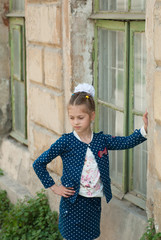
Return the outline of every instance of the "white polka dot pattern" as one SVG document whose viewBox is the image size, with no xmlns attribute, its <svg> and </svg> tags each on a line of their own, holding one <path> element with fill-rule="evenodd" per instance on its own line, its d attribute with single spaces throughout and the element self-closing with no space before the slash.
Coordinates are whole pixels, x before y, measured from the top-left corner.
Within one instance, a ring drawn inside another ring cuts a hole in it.
<svg viewBox="0 0 161 240">
<path fill-rule="evenodd" d="M 135 130 L 135 132 L 129 136 L 125 137 L 113 137 L 110 135 L 106 135 L 102 132 L 98 133 L 94 133 L 93 138 L 90 144 L 83 143 L 75 137 L 73 133 L 65 134 L 54 143 L 50 148 L 37 158 L 33 164 L 33 167 L 37 175 L 41 181 L 45 188 L 50 187 L 56 183 L 54 181 L 46 169 L 46 165 L 59 155 L 61 156 L 63 163 L 63 175 L 61 179 L 62 184 L 67 187 L 74 187 L 75 191 L 76 191 L 74 195 L 70 197 L 70 202 L 75 202 L 80 188 L 80 181 L 85 159 L 86 152 L 88 146 L 90 148 L 94 155 L 99 168 L 101 180 L 103 184 L 103 189 L 105 197 L 108 203 L 112 197 L 111 190 L 109 174 L 109 159 L 108 154 L 104 154 L 100 157 L 99 152 L 107 148 L 107 150 L 121 150 L 131 148 L 141 143 L 147 139 L 141 135 L 140 130 Z"/>
<path fill-rule="evenodd" d="M 75 194 L 69 198 L 62 198 L 60 205 L 60 216 L 59 227 L 62 234 L 67 240 L 92 240 L 98 237 L 100 233 L 100 214 L 101 210 L 99 198 L 86 198 L 78 195 L 80 187 L 80 181 L 88 146 L 95 157 L 100 173 L 100 177 L 103 184 L 103 190 L 107 203 L 112 199 L 111 187 L 111 183 L 109 175 L 109 163 L 108 150 L 120 150 L 132 148 L 146 140 L 141 134 L 139 130 L 135 130 L 133 134 L 127 137 L 113 137 L 110 135 L 106 135 L 102 132 L 93 134 L 93 138 L 90 144 L 83 143 L 75 137 L 73 133 L 65 134 L 60 138 L 46 151 L 35 160 L 33 164 L 33 167 L 35 171 L 45 188 L 50 187 L 56 183 L 49 174 L 46 168 L 47 164 L 60 154 L 63 162 L 63 174 L 61 178 L 62 185 L 66 187 L 73 187 L 75 190 Z"/>
<path fill-rule="evenodd" d="M 63 237 L 68 240 L 93 240 L 100 236 L 100 227 L 101 205 L 101 198 L 88 198 L 78 195 L 78 196 L 74 204 L 73 204 L 66 198 L 61 198 L 60 206 L 59 223 L 59 229 Z"/>
</svg>

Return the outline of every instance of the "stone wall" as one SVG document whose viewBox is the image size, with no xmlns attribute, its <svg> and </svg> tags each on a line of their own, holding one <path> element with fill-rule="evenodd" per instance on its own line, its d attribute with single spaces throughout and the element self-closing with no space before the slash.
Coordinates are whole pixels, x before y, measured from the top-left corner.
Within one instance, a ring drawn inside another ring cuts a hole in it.
<svg viewBox="0 0 161 240">
<path fill-rule="evenodd" d="M 161 1 L 157 0 L 147 0 L 146 28 L 147 46 L 147 89 L 148 101 L 149 123 L 149 132 L 148 153 L 149 155 L 147 185 L 148 190 L 147 201 L 147 212 L 149 217 L 154 217 L 155 221 L 156 229 L 161 232 L 161 156 L 161 109 L 160 105 L 161 101 L 161 48 L 160 44 L 161 40 Z"/>
<path fill-rule="evenodd" d="M 1 0 L 0 3 L 0 135 L 7 133 L 11 128 L 11 118 L 10 97 L 10 93 L 9 70 L 10 61 L 9 54 L 9 23 L 7 17 L 4 15 L 9 12 L 8 11 L 9 5 L 9 1 L 7 0 Z"/>
<path fill-rule="evenodd" d="M 75 85 L 80 82 L 87 82 L 92 83 L 93 79 L 92 60 L 92 56 L 94 32 L 94 22 L 88 19 L 92 11 L 92 0 L 27 0 L 25 17 L 26 19 L 26 41 L 27 63 L 27 99 L 28 113 L 27 117 L 28 121 L 28 146 L 25 146 L 15 140 L 8 137 L 3 137 L 0 152 L 0 167 L 11 177 L 22 185 L 27 187 L 32 194 L 39 190 L 43 187 L 34 172 L 32 166 L 33 161 L 57 139 L 62 133 L 71 131 L 66 107 L 72 91 Z M 161 39 L 160 21 L 161 11 L 161 1 L 151 0 L 147 0 L 146 28 L 147 46 L 147 92 L 149 119 L 148 159 L 148 179 L 147 186 L 148 190 L 147 201 L 147 210 L 146 212 L 138 208 L 126 200 L 120 200 L 114 197 L 108 206 L 103 199 L 102 208 L 101 235 L 99 240 L 124 240 L 126 239 L 135 240 L 139 239 L 145 228 L 147 219 L 146 214 L 150 217 L 154 217 L 157 229 L 161 231 L 161 208 L 160 204 L 161 200 L 161 163 L 160 159 L 161 153 L 160 143 L 161 135 L 161 110 L 160 106 L 161 98 L 161 49 L 160 45 Z M 0 38 L 0 120 L 0 133 L 7 132 L 11 125 L 9 97 L 9 63 L 8 40 L 8 24 L 7 20 L 4 16 L 4 12 L 7 8 L 6 1 L 2 0 L 0 4 L 0 32 L 3 37 Z M 60 158 L 58 158 L 49 165 L 49 170 L 55 181 L 59 184 L 62 171 L 62 164 Z M 49 190 L 47 191 L 52 209 L 59 210 L 59 200 L 61 199 Z"/>
<path fill-rule="evenodd" d="M 64 70 L 64 57 L 65 53 L 63 51 L 64 43 L 63 26 L 64 16 L 62 13 L 64 6 L 61 1 L 28 1 L 26 8 L 26 28 L 27 32 L 26 36 L 27 42 L 27 73 L 28 95 L 28 114 L 29 146 L 31 157 L 33 160 L 52 144 L 65 130 L 64 122 L 65 118 L 64 112 L 65 108 L 65 101 L 64 94 L 68 89 L 64 89 L 64 84 L 63 77 L 65 73 Z M 61 176 L 61 162 L 59 157 L 54 164 L 51 164 L 53 170 Z"/>
<path fill-rule="evenodd" d="M 37 1 L 29 1 L 26 2 L 26 19 L 27 61 L 27 88 L 28 110 L 28 148 L 30 155 L 30 165 L 29 169 L 30 173 L 30 179 L 28 183 L 28 188 L 32 194 L 44 187 L 42 185 L 33 171 L 32 166 L 33 161 L 54 142 L 63 133 L 71 130 L 68 122 L 68 118 L 66 109 L 67 103 L 71 94 L 71 55 L 70 46 L 71 42 L 70 35 L 70 16 L 69 14 L 70 8 L 68 0 L 66 1 L 57 0 L 49 1 L 43 0 Z M 58 158 L 47 166 L 56 183 L 60 183 L 60 177 L 62 173 L 62 163 L 60 157 Z M 60 197 L 55 195 L 48 189 L 48 196 L 52 209 L 59 210 L 59 205 Z"/>
</svg>

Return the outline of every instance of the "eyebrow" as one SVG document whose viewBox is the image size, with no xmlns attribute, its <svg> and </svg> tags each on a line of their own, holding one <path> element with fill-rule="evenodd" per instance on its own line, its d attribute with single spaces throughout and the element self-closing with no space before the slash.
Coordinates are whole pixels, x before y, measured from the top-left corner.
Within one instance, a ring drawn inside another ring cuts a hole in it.
<svg viewBox="0 0 161 240">
<path fill-rule="evenodd" d="M 75 116 L 78 117 L 83 117 L 85 115 L 77 115 L 79 116 Z M 74 117 L 74 116 L 69 114 L 70 117 Z"/>
</svg>

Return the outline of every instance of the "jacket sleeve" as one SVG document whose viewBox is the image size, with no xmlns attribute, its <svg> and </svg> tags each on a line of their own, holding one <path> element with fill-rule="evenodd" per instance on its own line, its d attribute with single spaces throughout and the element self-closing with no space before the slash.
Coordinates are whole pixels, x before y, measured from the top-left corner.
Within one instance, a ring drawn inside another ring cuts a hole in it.
<svg viewBox="0 0 161 240">
<path fill-rule="evenodd" d="M 109 135 L 105 135 L 106 142 L 108 150 L 122 150 L 132 148 L 138 145 L 146 140 L 146 138 L 142 136 L 141 132 L 139 132 L 141 131 L 136 129 L 133 134 L 130 135 L 126 137 L 114 136 Z"/>
<path fill-rule="evenodd" d="M 63 153 L 65 149 L 66 145 L 65 135 L 64 135 L 61 137 L 53 144 L 51 146 L 48 150 L 44 152 L 34 161 L 33 166 L 34 170 L 41 182 L 44 186 L 46 188 L 48 188 L 55 184 L 54 180 L 52 178 L 46 168 L 47 164 L 49 163 L 55 158 Z"/>
</svg>

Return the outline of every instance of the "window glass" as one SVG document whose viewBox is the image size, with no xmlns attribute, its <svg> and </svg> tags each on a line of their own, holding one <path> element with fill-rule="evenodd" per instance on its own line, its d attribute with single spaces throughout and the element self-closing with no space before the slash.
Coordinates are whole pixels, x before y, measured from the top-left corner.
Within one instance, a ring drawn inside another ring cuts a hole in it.
<svg viewBox="0 0 161 240">
<path fill-rule="evenodd" d="M 144 113 L 146 109 L 146 82 L 145 78 L 146 64 L 146 48 L 145 33 L 143 32 L 139 32 L 135 31 L 137 32 L 133 32 L 133 38 L 134 46 L 133 53 L 134 51 L 133 67 L 134 71 L 133 75 L 134 79 L 133 78 L 134 84 L 134 104 L 133 109 L 134 107 L 135 112 L 138 111 Z M 133 149 L 133 175 L 132 190 L 137 194 L 141 195 L 145 197 L 146 195 L 146 184 L 147 162 L 147 144 L 146 142 L 138 146 Z M 134 128 L 140 129 L 143 124 L 142 117 L 143 116 L 138 116 L 134 114 Z"/>
<path fill-rule="evenodd" d="M 11 82 L 12 104 L 12 129 L 11 136 L 15 137 L 18 140 L 24 143 L 25 142 L 26 143 L 27 134 L 26 123 L 27 119 L 26 112 L 26 88 L 25 67 L 25 41 L 24 36 L 25 38 L 24 29 L 24 19 L 22 18 L 11 18 L 10 21 L 10 29 L 11 51 Z"/>
<path fill-rule="evenodd" d="M 133 149 L 133 187 L 133 191 L 135 191 L 135 193 L 142 195 L 145 197 L 146 195 L 146 185 L 147 175 L 146 177 L 147 171 L 147 144 L 148 143 L 144 142 Z M 142 117 L 138 116 L 135 116 L 134 119 L 134 128 L 138 128 L 139 129 L 143 124 Z"/>
<path fill-rule="evenodd" d="M 122 136 L 123 134 L 123 121 L 124 115 L 122 112 L 116 111 L 110 108 L 108 108 L 102 105 L 99 105 L 99 129 L 103 130 L 105 134 L 118 135 Z M 110 173 L 113 183 L 114 183 L 119 187 L 121 188 L 122 184 L 123 164 L 123 151 L 109 151 L 110 161 Z"/>
<path fill-rule="evenodd" d="M 19 80 L 21 79 L 21 75 L 20 77 L 21 71 L 21 48 L 20 50 L 21 46 L 21 42 L 20 29 L 18 28 L 13 28 L 13 37 L 12 35 L 13 39 L 13 73 L 15 78 Z"/>
<path fill-rule="evenodd" d="M 146 99 L 145 95 L 146 91 L 145 92 L 146 86 L 145 76 L 146 66 L 146 49 L 145 33 L 134 33 L 134 109 L 137 110 L 144 112 L 146 108 Z"/>
<path fill-rule="evenodd" d="M 118 10 L 123 11 L 127 11 L 128 9 L 128 0 L 101 0 L 99 1 L 100 5 L 100 10 L 103 11 Z"/>
<path fill-rule="evenodd" d="M 25 8 L 25 1 L 23 0 L 12 0 L 12 10 L 19 11 L 23 11 Z"/>
<path fill-rule="evenodd" d="M 118 31 L 114 31 L 103 29 L 99 29 L 99 57 L 98 55 L 99 61 L 99 80 L 98 89 L 99 87 L 98 95 L 100 100 L 122 107 L 124 106 L 124 43 L 124 37 L 124 32 Z"/>
<path fill-rule="evenodd" d="M 25 109 L 24 105 L 25 99 L 25 94 L 24 83 L 19 81 L 14 80 L 14 101 L 15 119 L 15 128 L 14 130 L 20 135 L 22 135 L 22 138 L 25 134 Z"/>
<path fill-rule="evenodd" d="M 131 0 L 131 10 L 134 11 L 140 11 L 138 12 L 142 11 L 145 11 L 146 0 Z"/>
<path fill-rule="evenodd" d="M 128 8 L 130 8 L 130 11 L 134 11 L 139 12 L 145 11 L 146 5 L 146 0 L 130 0 L 132 1 L 126 0 L 99 0 L 99 7 L 100 11 L 126 11 L 124 12 L 128 11 Z"/>
</svg>

